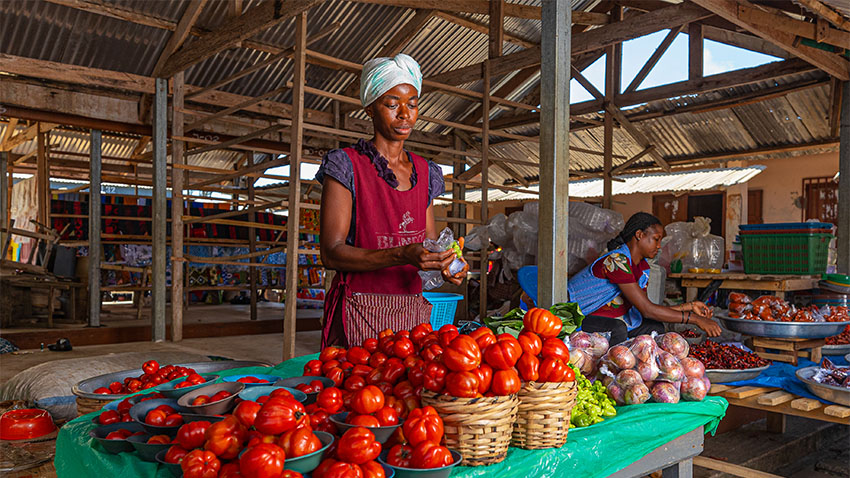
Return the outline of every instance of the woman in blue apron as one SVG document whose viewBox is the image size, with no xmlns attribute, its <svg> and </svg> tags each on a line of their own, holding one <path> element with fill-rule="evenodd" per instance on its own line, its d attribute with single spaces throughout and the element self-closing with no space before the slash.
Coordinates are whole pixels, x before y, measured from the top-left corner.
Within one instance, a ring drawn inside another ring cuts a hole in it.
<svg viewBox="0 0 850 478">
<path fill-rule="evenodd" d="M 663 322 L 696 325 L 712 337 L 719 336 L 722 329 L 711 319 L 712 311 L 703 303 L 697 301 L 671 307 L 656 305 L 649 300 L 646 291 L 650 268 L 646 259 L 653 259 L 660 249 L 663 229 L 659 220 L 650 214 L 641 212 L 630 217 L 621 233 L 608 243 L 608 251 L 568 281 L 569 300 L 577 302 L 586 316 L 582 324 L 582 330 L 589 332 L 610 332 L 612 345 L 638 335 L 664 332 Z"/>
</svg>

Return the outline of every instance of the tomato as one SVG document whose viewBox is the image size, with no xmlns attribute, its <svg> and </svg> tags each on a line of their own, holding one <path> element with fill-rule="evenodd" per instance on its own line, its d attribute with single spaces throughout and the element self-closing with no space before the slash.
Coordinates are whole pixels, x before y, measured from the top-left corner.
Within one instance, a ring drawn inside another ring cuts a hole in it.
<svg viewBox="0 0 850 478">
<path fill-rule="evenodd" d="M 376 461 L 372 460 L 360 465 L 364 475 L 364 478 L 386 478 L 385 472 L 382 466 Z"/>
<path fill-rule="evenodd" d="M 444 346 L 444 351 L 442 357 L 442 362 L 449 370 L 457 372 L 464 371 L 471 371 L 480 365 L 481 361 L 481 351 L 474 339 L 467 335 L 459 335 L 453 339 L 447 347 Z"/>
<path fill-rule="evenodd" d="M 428 407 L 418 408 L 411 411 L 402 426 L 404 436 L 410 444 L 414 446 L 424 441 L 433 441 L 439 443 L 443 437 L 444 428 L 442 420 L 433 407 L 427 406 Z"/>
<path fill-rule="evenodd" d="M 356 413 L 367 415 L 376 412 L 384 406 L 384 394 L 379 388 L 373 385 L 369 385 L 354 393 L 351 402 L 351 407 Z"/>
<path fill-rule="evenodd" d="M 542 382 L 561 382 L 565 380 L 567 374 L 567 370 L 571 370 L 569 366 L 564 362 L 556 358 L 544 358 L 540 365 L 539 376 L 539 380 Z"/>
<path fill-rule="evenodd" d="M 121 392 L 123 388 L 123 384 L 120 382 L 115 381 L 115 382 L 110 383 L 108 386 L 109 390 L 114 394 L 116 394 L 121 393 Z"/>
<path fill-rule="evenodd" d="M 393 409 L 396 413 L 400 421 L 406 418 L 408 410 L 404 400 L 391 395 L 385 396 L 385 407 L 389 407 Z"/>
<path fill-rule="evenodd" d="M 300 473 L 293 470 L 291 470 L 285 469 L 281 475 L 280 474 L 279 478 L 304 478 L 304 476 Z M 225 478 L 221 476 L 220 476 L 219 478 Z"/>
<path fill-rule="evenodd" d="M 473 372 L 451 372 L 446 377 L 445 392 L 451 396 L 467 398 L 475 398 L 479 393 L 479 380 L 477 374 Z"/>
<path fill-rule="evenodd" d="M 506 370 L 498 370 L 494 372 L 491 390 L 495 395 L 509 395 L 517 393 L 521 387 L 521 382 L 519 376 L 516 371 L 512 369 Z"/>
<path fill-rule="evenodd" d="M 369 360 L 369 364 L 371 367 L 376 368 L 383 364 L 388 359 L 387 355 L 380 351 L 376 351 L 376 352 L 372 354 Z"/>
<path fill-rule="evenodd" d="M 416 365 L 421 359 L 418 355 L 414 354 L 407 357 L 403 360 L 403 365 L 405 369 L 406 370 L 407 370 Z"/>
<path fill-rule="evenodd" d="M 127 389 L 131 392 L 135 392 L 141 390 L 142 383 L 140 380 L 136 379 L 131 379 L 127 384 Z"/>
<path fill-rule="evenodd" d="M 447 368 L 442 364 L 435 362 L 429 362 L 426 366 L 424 374 L 424 387 L 429 390 L 436 393 L 440 393 L 445 385 L 445 379 L 448 372 Z"/>
<path fill-rule="evenodd" d="M 165 420 L 168 415 L 165 411 L 158 409 L 153 410 L 149 411 L 145 418 L 144 423 L 155 426 L 165 426 Z"/>
<path fill-rule="evenodd" d="M 316 470 L 313 471 L 312 476 L 315 478 L 364 478 L 363 472 L 360 466 L 352 463 L 348 463 L 330 458 L 323 461 Z"/>
<path fill-rule="evenodd" d="M 121 414 L 128 413 L 133 404 L 130 403 L 128 399 L 125 399 L 118 403 L 117 410 L 119 414 Z"/>
<path fill-rule="evenodd" d="M 378 338 L 379 340 L 386 337 L 392 337 L 393 333 L 392 329 L 387 328 L 389 329 L 385 329 L 380 332 L 379 331 Z"/>
<path fill-rule="evenodd" d="M 265 434 L 271 434 L 275 435 L 280 434 L 297 427 L 309 419 L 302 404 L 292 399 L 282 398 L 270 398 L 261 408 L 257 415 L 254 424 L 255 429 Z"/>
<path fill-rule="evenodd" d="M 174 413 L 166 416 L 163 426 L 170 427 L 178 426 L 183 424 L 183 418 L 179 413 Z"/>
<path fill-rule="evenodd" d="M 327 347 L 321 351 L 318 359 L 322 362 L 327 362 L 331 360 L 336 359 L 341 353 L 345 351 L 345 349 L 338 347 Z"/>
<path fill-rule="evenodd" d="M 155 435 L 148 438 L 146 443 L 151 444 L 167 444 L 172 443 L 172 438 L 167 435 Z"/>
<path fill-rule="evenodd" d="M 206 430 L 211 426 L 211 422 L 207 421 L 197 421 L 187 423 L 181 426 L 177 432 L 176 441 L 182 448 L 189 450 L 202 447 L 206 439 Z"/>
<path fill-rule="evenodd" d="M 482 363 L 478 368 L 472 371 L 478 376 L 479 382 L 479 393 L 483 395 L 489 391 L 492 383 L 493 371 L 492 367 L 486 364 Z"/>
<path fill-rule="evenodd" d="M 155 410 L 161 410 L 165 412 L 167 414 L 171 414 L 176 413 L 176 410 L 172 407 L 168 405 L 164 404 L 155 407 Z"/>
<path fill-rule="evenodd" d="M 347 360 L 355 365 L 359 364 L 363 365 L 368 364 L 371 355 L 365 348 L 356 346 L 349 349 L 347 355 Z"/>
<path fill-rule="evenodd" d="M 278 389 L 273 389 L 269 395 L 270 398 L 285 398 L 290 400 L 294 400 L 293 395 L 287 389 L 283 388 L 276 388 Z"/>
<path fill-rule="evenodd" d="M 184 478 L 217 478 L 221 467 L 221 463 L 215 454 L 209 451 L 198 449 L 190 452 L 186 454 L 181 462 L 181 467 Z"/>
<path fill-rule="evenodd" d="M 252 427 L 259 411 L 262 407 L 262 405 L 254 401 L 246 400 L 242 400 L 235 408 L 232 413 L 246 428 Z"/>
<path fill-rule="evenodd" d="M 111 394 L 112 392 L 106 387 L 99 387 L 95 389 L 93 393 L 100 394 Z"/>
<path fill-rule="evenodd" d="M 187 374 L 185 381 L 186 382 L 196 385 L 202 383 L 206 381 L 202 376 L 196 373 L 192 373 L 188 375 Z"/>
<path fill-rule="evenodd" d="M 385 406 L 373 414 L 378 421 L 380 426 L 388 426 L 397 425 L 399 422 L 399 414 L 393 407 Z"/>
<path fill-rule="evenodd" d="M 396 340 L 393 346 L 393 355 L 398 358 L 403 359 L 413 354 L 415 350 L 414 346 L 413 341 L 408 338 L 403 337 Z"/>
<path fill-rule="evenodd" d="M 105 439 L 110 440 L 126 440 L 131 434 L 128 430 L 124 429 L 120 429 L 109 433 L 106 435 Z"/>
<path fill-rule="evenodd" d="M 329 387 L 320 392 L 317 396 L 316 401 L 317 405 L 331 414 L 337 413 L 342 407 L 342 391 L 335 387 Z"/>
<path fill-rule="evenodd" d="M 102 425 L 106 425 L 119 422 L 120 416 L 118 412 L 114 410 L 106 410 L 100 413 L 98 418 L 98 422 Z"/>
<path fill-rule="evenodd" d="M 232 459 L 237 457 L 243 446 L 247 438 L 247 431 L 243 425 L 233 416 L 229 415 L 221 421 L 211 424 L 207 429 L 205 434 L 206 440 L 204 444 L 204 449 L 213 453 L 217 456 L 223 459 Z"/>
<path fill-rule="evenodd" d="M 194 398 L 191 403 L 192 406 L 204 405 L 210 402 L 210 397 L 207 395 L 203 395 L 203 394 Z"/>
<path fill-rule="evenodd" d="M 369 338 L 363 341 L 362 347 L 368 351 L 369 353 L 373 354 L 377 351 L 378 347 L 378 339 L 374 338 Z"/>
<path fill-rule="evenodd" d="M 414 388 L 410 381 L 405 380 L 396 384 L 393 389 L 393 395 L 398 398 L 404 398 L 410 396 L 412 396 L 414 392 Z"/>
<path fill-rule="evenodd" d="M 523 330 L 531 331 L 537 334 L 543 339 L 557 337 L 560 333 L 562 329 L 562 321 L 549 310 L 540 308 L 532 308 L 527 311 L 523 318 Z"/>
<path fill-rule="evenodd" d="M 362 376 L 356 375 L 352 375 L 345 380 L 342 387 L 346 390 L 354 392 L 362 389 L 366 386 L 367 382 Z"/>
<path fill-rule="evenodd" d="M 334 386 L 339 387 L 342 385 L 344 378 L 344 373 L 342 369 L 338 367 L 335 367 L 323 375 L 328 378 L 334 381 Z"/>
<path fill-rule="evenodd" d="M 167 463 L 180 463 L 183 458 L 184 458 L 189 451 L 178 445 L 172 445 L 165 454 L 164 459 Z"/>
<path fill-rule="evenodd" d="M 334 368 L 338 368 L 341 364 L 339 361 L 335 360 L 330 360 L 328 361 L 323 363 L 322 367 L 322 371 L 325 375 L 326 374 L 331 370 Z"/>
<path fill-rule="evenodd" d="M 424 441 L 415 446 L 411 458 L 411 466 L 415 468 L 426 469 L 439 468 L 451 465 L 454 461 L 448 448 L 440 445 L 436 442 L 428 441 Z"/>
<path fill-rule="evenodd" d="M 522 353 L 522 349 L 518 340 L 509 334 L 503 333 L 498 336 L 496 342 L 488 347 L 484 352 L 484 358 L 487 363 L 495 369 L 509 369 L 513 367 L 519 359 Z"/>
<path fill-rule="evenodd" d="M 423 385 L 425 377 L 426 362 L 420 361 L 413 367 L 408 370 L 408 379 L 413 386 L 416 387 Z"/>
<path fill-rule="evenodd" d="M 381 444 L 375 440 L 374 434 L 366 428 L 360 427 L 356 427 L 345 432 L 339 440 L 337 450 L 337 455 L 339 459 L 345 462 L 357 464 L 361 464 L 376 459 L 380 453 L 382 448 Z"/>
<path fill-rule="evenodd" d="M 284 469 L 285 453 L 283 449 L 275 444 L 265 443 L 261 443 L 249 448 L 239 457 L 239 468 L 241 475 L 245 478 L 278 478 Z"/>
<path fill-rule="evenodd" d="M 319 392 L 323 390 L 325 387 L 323 382 L 319 380 L 313 380 L 310 382 L 310 386 L 312 386 L 315 392 Z"/>
<path fill-rule="evenodd" d="M 415 344 L 419 344 L 428 334 L 432 332 L 432 327 L 430 323 L 424 323 L 415 326 L 410 332 L 410 338 Z"/>
<path fill-rule="evenodd" d="M 378 347 L 380 351 L 388 356 L 393 355 L 394 337 L 389 336 L 379 339 L 379 345 Z"/>
<path fill-rule="evenodd" d="M 539 371 L 540 363 L 537 357 L 528 353 L 523 353 L 516 365 L 521 379 L 522 381 L 531 382 L 538 381 L 539 377 Z"/>
<path fill-rule="evenodd" d="M 387 360 L 386 363 L 382 365 L 382 370 L 383 380 L 389 383 L 394 384 L 400 380 L 404 376 L 406 369 L 402 361 L 394 357 Z"/>
<path fill-rule="evenodd" d="M 485 350 L 490 345 L 496 342 L 496 336 L 489 327 L 483 326 L 475 330 L 469 334 L 476 342 L 481 350 Z"/>
<path fill-rule="evenodd" d="M 235 461 L 223 464 L 219 472 L 219 478 L 243 478 L 239 468 L 239 463 Z"/>
<path fill-rule="evenodd" d="M 372 428 L 381 426 L 377 418 L 371 415 L 362 415 L 351 412 L 346 418 L 346 423 L 359 426 L 368 428 Z"/>
<path fill-rule="evenodd" d="M 533 332 L 528 331 L 524 331 L 519 334 L 518 339 L 523 352 L 535 356 L 540 355 L 542 348 L 542 341 L 540 337 Z"/>
<path fill-rule="evenodd" d="M 543 358 L 553 358 L 561 360 L 565 363 L 569 363 L 570 357 L 569 350 L 563 341 L 557 338 L 549 338 L 544 340 L 541 354 Z"/>
<path fill-rule="evenodd" d="M 303 374 L 305 376 L 318 376 L 322 375 L 322 361 L 314 359 L 309 361 L 304 365 Z"/>
<path fill-rule="evenodd" d="M 310 429 L 304 428 L 299 428 L 288 431 L 281 436 L 277 443 L 283 450 L 287 458 L 291 458 L 303 456 L 316 451 L 322 447 L 321 441 Z"/>
<path fill-rule="evenodd" d="M 392 466 L 407 468 L 411 468 L 411 457 L 414 449 L 408 445 L 398 444 L 390 448 L 386 459 L 386 463 Z"/>
<path fill-rule="evenodd" d="M 345 361 L 347 362 L 344 362 L 340 363 L 339 367 L 343 372 L 345 376 L 346 376 L 350 375 L 354 366 L 355 365 L 350 362 Z"/>
</svg>

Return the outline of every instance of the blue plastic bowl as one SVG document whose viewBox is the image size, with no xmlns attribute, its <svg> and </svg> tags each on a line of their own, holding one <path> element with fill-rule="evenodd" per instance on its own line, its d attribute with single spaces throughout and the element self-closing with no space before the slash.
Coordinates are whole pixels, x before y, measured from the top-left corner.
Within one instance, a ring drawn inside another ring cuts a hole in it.
<svg viewBox="0 0 850 478">
<path fill-rule="evenodd" d="M 263 379 L 268 381 L 268 383 L 253 383 L 239 382 L 244 384 L 246 388 L 249 388 L 259 386 L 269 386 L 275 384 L 281 378 L 278 376 L 263 374 L 243 374 L 241 375 L 234 375 L 223 377 L 222 380 L 224 382 L 238 382 L 239 379 L 247 377 L 253 377 L 259 379 Z"/>
<path fill-rule="evenodd" d="M 303 384 L 308 384 L 313 381 L 317 380 L 321 382 L 325 388 L 336 386 L 335 385 L 334 381 L 330 378 L 318 376 L 301 376 L 299 377 L 292 377 L 280 379 L 273 385 L 277 386 L 281 386 L 293 389 L 297 386 Z M 304 405 L 309 405 L 315 402 L 319 392 L 307 393 L 305 402 L 303 401 Z"/>
<path fill-rule="evenodd" d="M 319 431 L 312 432 L 318 437 L 322 444 L 322 448 L 312 453 L 303 456 L 291 458 L 287 458 L 284 463 L 284 468 L 301 473 L 310 473 L 318 467 L 324 459 L 324 455 L 327 450 L 335 440 L 334 436 L 328 433 Z"/>
<path fill-rule="evenodd" d="M 182 478 L 183 474 L 180 464 L 169 463 L 165 461 L 165 456 L 168 450 L 168 448 L 157 453 L 155 457 L 155 461 L 166 468 L 175 478 Z"/>
<path fill-rule="evenodd" d="M 148 424 L 144 422 L 148 412 L 163 404 L 171 406 L 176 412 L 180 413 L 187 412 L 184 408 L 179 406 L 176 399 L 152 399 L 137 404 L 132 407 L 129 412 L 131 417 L 144 428 L 146 432 L 152 435 L 166 434 L 173 437 L 182 424 L 174 426 L 157 426 Z"/>
<path fill-rule="evenodd" d="M 133 445 L 126 440 L 109 440 L 105 438 L 109 433 L 122 429 L 128 430 L 132 432 L 143 432 L 144 430 L 140 424 L 133 422 L 122 422 L 100 426 L 93 429 L 88 434 L 101 445 L 107 453 L 115 454 L 133 451 Z"/>
<path fill-rule="evenodd" d="M 176 385 L 186 380 L 186 377 L 181 377 L 155 387 L 156 391 L 164 395 L 168 398 L 177 399 L 190 392 L 206 385 L 212 384 L 215 380 L 219 379 L 219 375 L 213 374 L 201 374 L 202 377 L 206 379 L 203 383 L 183 388 L 175 388 Z"/>
<path fill-rule="evenodd" d="M 258 386 L 247 388 L 239 393 L 238 395 L 240 399 L 245 400 L 256 401 L 260 397 L 269 395 L 273 390 L 282 388 L 289 391 L 297 401 L 303 403 L 307 400 L 307 395 L 300 391 L 293 388 L 271 385 L 269 386 Z"/>
<path fill-rule="evenodd" d="M 456 451 L 450 449 L 451 454 L 454 459 L 453 463 L 445 467 L 424 469 L 406 468 L 393 466 L 386 463 L 386 458 L 390 450 L 383 451 L 377 461 L 383 466 L 388 467 L 394 470 L 395 478 L 448 478 L 454 467 L 458 466 L 462 460 L 462 456 Z"/>
<path fill-rule="evenodd" d="M 397 425 L 377 427 L 365 427 L 375 435 L 375 439 L 382 444 L 386 443 L 398 427 L 399 427 L 404 423 L 400 421 Z M 330 419 L 338 429 L 340 435 L 344 434 L 349 429 L 358 427 L 360 425 L 353 425 L 345 422 L 349 412 L 342 412 L 330 416 Z"/>
<path fill-rule="evenodd" d="M 129 437 L 127 440 L 137 452 L 139 456 L 143 461 L 152 462 L 156 462 L 155 456 L 161 451 L 165 450 L 165 451 L 173 445 L 172 443 L 160 444 L 148 444 L 147 441 L 153 435 L 149 435 L 141 435 Z"/>
</svg>

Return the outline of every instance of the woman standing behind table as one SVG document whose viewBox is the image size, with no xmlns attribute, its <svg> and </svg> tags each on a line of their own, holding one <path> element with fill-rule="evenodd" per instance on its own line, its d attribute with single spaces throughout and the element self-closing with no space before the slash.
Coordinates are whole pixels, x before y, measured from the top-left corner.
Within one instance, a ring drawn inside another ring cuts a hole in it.
<svg viewBox="0 0 850 478">
<path fill-rule="evenodd" d="M 646 291 L 649 275 L 649 265 L 646 260 L 654 258 L 658 253 L 663 232 L 660 221 L 649 213 L 639 212 L 630 217 L 621 233 L 607 244 L 609 252 L 603 255 L 568 281 L 568 288 L 570 300 L 578 303 L 587 316 L 582 323 L 582 330 L 589 332 L 611 332 L 610 344 L 615 345 L 638 335 L 665 332 L 662 322 L 692 324 L 696 325 L 713 337 L 720 335 L 721 329 L 711 318 L 712 312 L 704 303 L 697 301 L 671 307 L 656 305 L 649 300 Z"/>
<path fill-rule="evenodd" d="M 365 63 L 361 78 L 361 102 L 374 125 L 374 138 L 369 141 L 361 140 L 352 147 L 330 151 L 324 158 L 316 177 L 322 184 L 320 247 L 324 267 L 338 271 L 325 300 L 322 346 L 335 345 L 347 347 L 361 344 L 365 338 L 376 337 L 382 329 L 404 330 L 429 321 L 432 307 L 422 296 L 422 283 L 417 271 L 424 270 L 442 271 L 443 278 L 458 285 L 465 276 L 468 266 L 453 276 L 447 272 L 455 254 L 450 250 L 436 253 L 427 251 L 421 243 L 427 238 L 436 240 L 437 234 L 431 202 L 446 190 L 441 169 L 436 165 L 402 148 L 417 119 L 422 80 L 419 65 L 408 55 L 400 54 L 392 58 L 377 58 Z"/>
</svg>

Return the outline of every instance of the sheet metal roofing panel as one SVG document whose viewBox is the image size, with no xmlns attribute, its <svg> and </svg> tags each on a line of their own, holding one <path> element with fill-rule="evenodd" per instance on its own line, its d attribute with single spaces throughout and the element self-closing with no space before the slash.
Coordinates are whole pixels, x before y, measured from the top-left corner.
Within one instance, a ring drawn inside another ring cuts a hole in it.
<svg viewBox="0 0 850 478">
<path fill-rule="evenodd" d="M 709 190 L 747 182 L 766 168 L 765 166 L 753 166 L 744 168 L 732 168 L 688 171 L 669 174 L 665 173 L 621 176 L 624 182 L 615 181 L 612 186 L 614 195 L 684 191 L 694 191 Z M 569 197 L 582 198 L 601 197 L 603 185 L 601 179 L 576 180 L 569 183 Z M 539 195 L 512 191 L 489 190 L 487 199 L 491 201 L 512 200 L 537 200 Z M 465 200 L 473 202 L 480 202 L 481 196 L 481 190 L 475 190 L 466 192 Z M 538 191 L 538 186 L 533 186 L 527 189 Z M 448 193 L 445 197 L 451 197 Z"/>
</svg>

